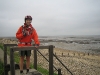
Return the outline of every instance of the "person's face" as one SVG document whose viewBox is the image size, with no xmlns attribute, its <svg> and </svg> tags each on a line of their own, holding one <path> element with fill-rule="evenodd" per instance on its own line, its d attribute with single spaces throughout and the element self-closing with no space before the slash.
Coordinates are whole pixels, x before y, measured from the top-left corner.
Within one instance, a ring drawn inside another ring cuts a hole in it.
<svg viewBox="0 0 100 75">
<path fill-rule="evenodd" d="M 26 25 L 30 25 L 32 21 L 33 20 L 28 19 L 25 21 Z"/>
</svg>

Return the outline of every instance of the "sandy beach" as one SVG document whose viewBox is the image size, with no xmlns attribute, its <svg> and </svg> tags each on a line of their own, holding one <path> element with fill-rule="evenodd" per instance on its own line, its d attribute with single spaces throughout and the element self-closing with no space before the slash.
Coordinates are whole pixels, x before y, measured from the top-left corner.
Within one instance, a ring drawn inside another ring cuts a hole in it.
<svg viewBox="0 0 100 75">
<path fill-rule="evenodd" d="M 63 63 L 73 74 L 74 75 L 99 75 L 100 73 L 100 56 L 98 55 L 89 54 L 81 52 L 76 52 L 78 51 L 74 52 L 76 51 L 67 50 L 56 48 L 54 48 L 54 54 L 58 55 L 57 56 Z M 57 58 L 56 60 L 54 56 L 54 64 L 57 69 L 59 69 L 60 68 L 62 72 L 62 75 L 72 75 L 58 62 Z M 48 69 L 48 63 L 39 53 L 38 56 L 38 64 L 43 67 L 47 69 Z M 42 54 L 43 53 L 48 59 L 48 50 L 40 50 Z M 56 70 L 53 71 L 58 72 Z"/>
</svg>

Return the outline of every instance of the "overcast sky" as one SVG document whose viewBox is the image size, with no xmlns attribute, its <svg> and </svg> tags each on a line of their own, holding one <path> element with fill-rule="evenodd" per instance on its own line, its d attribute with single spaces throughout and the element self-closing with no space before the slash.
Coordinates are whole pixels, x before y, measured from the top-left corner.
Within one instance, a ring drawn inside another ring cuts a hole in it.
<svg viewBox="0 0 100 75">
<path fill-rule="evenodd" d="M 66 35 L 100 35 L 100 0 L 0 0 L 0 36 L 15 36 L 16 33 L 18 29 L 22 24 L 23 26 L 24 21 L 24 17 L 27 15 L 31 15 L 33 18 L 32 24 L 33 26 L 36 30 L 39 36 L 49 36 Z"/>
</svg>

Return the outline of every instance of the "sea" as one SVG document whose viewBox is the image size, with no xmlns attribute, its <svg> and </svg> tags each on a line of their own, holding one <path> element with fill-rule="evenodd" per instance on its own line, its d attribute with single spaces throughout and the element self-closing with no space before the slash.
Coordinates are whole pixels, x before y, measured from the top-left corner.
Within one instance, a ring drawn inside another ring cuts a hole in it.
<svg viewBox="0 0 100 75">
<path fill-rule="evenodd" d="M 89 53 L 100 54 L 100 35 L 83 35 L 85 36 L 81 35 L 76 35 L 78 36 L 74 35 L 73 36 L 71 35 L 69 36 L 39 36 L 40 43 L 43 45 L 53 45 L 57 48 L 59 48 L 69 50 L 77 51 Z M 14 37 L 0 37 L 3 38 L 15 40 L 18 40 Z"/>
</svg>

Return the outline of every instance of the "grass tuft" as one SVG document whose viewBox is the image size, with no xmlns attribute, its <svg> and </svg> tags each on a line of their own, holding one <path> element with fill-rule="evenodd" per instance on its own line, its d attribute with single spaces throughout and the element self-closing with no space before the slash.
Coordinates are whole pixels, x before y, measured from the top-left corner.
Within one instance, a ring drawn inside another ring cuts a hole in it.
<svg viewBox="0 0 100 75">
<path fill-rule="evenodd" d="M 0 61 L 0 75 L 3 75 L 4 71 L 4 66 L 1 60 Z"/>
</svg>

